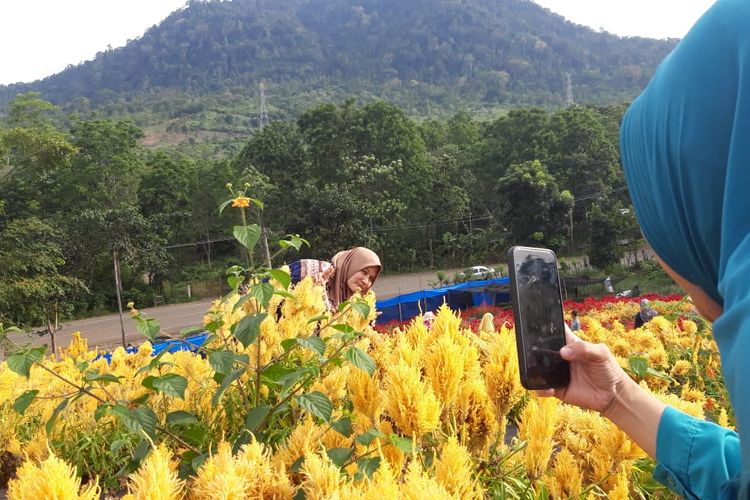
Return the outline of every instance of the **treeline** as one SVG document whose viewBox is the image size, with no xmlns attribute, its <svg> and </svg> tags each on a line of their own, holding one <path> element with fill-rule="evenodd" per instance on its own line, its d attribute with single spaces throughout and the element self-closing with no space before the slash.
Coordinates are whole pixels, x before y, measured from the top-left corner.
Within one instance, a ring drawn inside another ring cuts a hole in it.
<svg viewBox="0 0 750 500">
<path fill-rule="evenodd" d="M 125 299 L 145 306 L 169 283 L 222 275 L 227 265 L 241 260 L 241 253 L 228 240 L 236 221 L 228 210 L 220 217 L 217 207 L 230 196 L 224 184 L 249 185 L 249 194 L 264 201 L 267 208 L 250 212 L 266 230 L 272 243 L 287 234 L 299 234 L 312 243 L 300 255 L 328 259 L 337 251 L 355 245 L 369 246 L 380 254 L 388 272 L 502 262 L 509 244 L 545 245 L 563 252 L 587 252 L 593 265 L 611 264 L 638 235 L 619 165 L 617 135 L 623 107 L 590 108 L 577 106 L 551 113 L 536 109 L 518 109 L 488 124 L 461 113 L 446 121 L 416 121 L 390 103 L 320 105 L 307 110 L 295 121 L 275 121 L 248 139 L 239 154 L 211 161 L 169 152 L 147 150 L 141 145 L 142 131 L 128 121 L 74 120 L 68 129 L 55 128 L 47 117 L 54 107 L 34 93 L 19 95 L 10 105 L 0 132 L 0 322 L 25 326 L 43 323 L 55 315 L 114 309 L 113 259 L 116 255 L 121 267 Z M 298 254 L 282 254 L 274 265 L 298 258 Z"/>
<path fill-rule="evenodd" d="M 283 119 L 295 117 L 312 103 L 334 102 L 354 94 L 367 101 L 386 99 L 415 116 L 440 116 L 443 110 L 507 108 L 520 105 L 561 106 L 566 102 L 566 77 L 570 77 L 572 93 L 580 103 L 609 103 L 632 99 L 646 84 L 657 65 L 674 46 L 674 41 L 619 37 L 573 24 L 528 0 L 412 0 L 235 0 L 231 1 L 193 1 L 121 48 L 103 50 L 94 58 L 34 84 L 0 87 L 0 104 L 9 101 L 17 92 L 38 91 L 69 111 L 138 115 L 144 124 L 157 120 L 185 132 L 201 123 L 209 130 L 249 130 L 258 111 L 258 83 L 265 81 L 273 96 L 272 116 Z M 169 104 L 173 100 L 181 101 L 180 110 Z"/>
</svg>

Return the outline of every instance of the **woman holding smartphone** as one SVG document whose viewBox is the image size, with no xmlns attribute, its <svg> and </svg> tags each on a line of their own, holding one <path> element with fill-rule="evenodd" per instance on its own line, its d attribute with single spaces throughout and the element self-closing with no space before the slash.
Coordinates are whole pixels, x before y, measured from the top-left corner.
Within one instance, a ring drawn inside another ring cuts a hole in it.
<svg viewBox="0 0 750 500">
<path fill-rule="evenodd" d="M 718 0 L 663 62 L 645 91 L 634 101 L 624 117 L 621 130 L 621 152 L 628 187 L 644 237 L 653 248 L 666 272 L 690 294 L 698 311 L 713 324 L 713 333 L 721 354 L 723 374 L 736 417 L 739 434 L 709 422 L 696 419 L 662 403 L 628 377 L 605 346 L 581 341 L 568 332 L 568 343 L 560 352 L 571 364 L 571 383 L 565 388 L 543 391 L 543 395 L 555 395 L 563 401 L 600 412 L 626 432 L 657 461 L 654 477 L 685 498 L 750 498 L 750 387 L 750 267 L 750 175 L 750 3 L 746 0 Z"/>
</svg>

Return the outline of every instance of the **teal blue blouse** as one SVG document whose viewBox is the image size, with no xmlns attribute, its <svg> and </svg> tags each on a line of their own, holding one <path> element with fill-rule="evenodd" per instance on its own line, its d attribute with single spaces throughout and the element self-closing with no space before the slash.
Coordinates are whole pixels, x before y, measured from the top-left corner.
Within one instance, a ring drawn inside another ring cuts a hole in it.
<svg viewBox="0 0 750 500">
<path fill-rule="evenodd" d="M 712 328 L 720 352 L 723 374 L 736 419 L 739 436 L 707 423 L 692 419 L 669 409 L 660 422 L 657 442 L 658 478 L 673 487 L 677 492 L 691 498 L 750 498 L 750 397 L 750 0 L 718 0 L 662 63 L 644 92 L 634 101 L 624 117 L 621 130 L 621 152 L 626 180 L 643 234 L 658 255 L 676 272 L 703 290 L 724 309 Z"/>
<path fill-rule="evenodd" d="M 665 411 L 660 422 L 657 437 L 657 465 L 653 475 L 655 479 L 683 497 L 690 499 L 703 499 L 736 498 L 735 484 L 730 481 L 740 472 L 741 459 L 738 434 L 713 423 L 692 417 L 669 406 Z"/>
</svg>

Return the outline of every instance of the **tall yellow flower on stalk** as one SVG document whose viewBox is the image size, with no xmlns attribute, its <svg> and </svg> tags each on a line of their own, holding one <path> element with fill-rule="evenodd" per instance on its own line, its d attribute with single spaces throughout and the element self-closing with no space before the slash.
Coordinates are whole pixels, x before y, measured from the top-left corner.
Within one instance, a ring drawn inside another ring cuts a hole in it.
<svg viewBox="0 0 750 500">
<path fill-rule="evenodd" d="M 177 465 L 172 460 L 172 454 L 163 443 L 150 453 L 136 473 L 130 475 L 128 479 L 129 494 L 125 496 L 123 500 L 176 500 L 184 497 L 184 481 L 178 479 L 177 472 Z"/>
<path fill-rule="evenodd" d="M 556 413 L 558 402 L 553 398 L 540 398 L 532 397 L 528 402 L 521 415 L 519 426 L 519 437 L 528 442 L 524 452 L 524 459 L 529 477 L 533 480 L 540 479 L 546 470 L 555 444 L 553 438 L 555 431 L 557 418 Z"/>
<path fill-rule="evenodd" d="M 483 498 L 483 491 L 477 482 L 472 476 L 472 465 L 471 456 L 465 447 L 461 446 L 455 437 L 450 437 L 447 442 L 443 445 L 440 457 L 435 463 L 436 479 L 448 492 L 463 499 L 479 499 Z"/>
<path fill-rule="evenodd" d="M 482 369 L 490 397 L 495 406 L 496 414 L 500 417 L 505 416 L 521 399 L 525 391 L 520 382 L 517 352 L 514 335 L 512 331 L 503 326 L 497 334 L 480 336 L 484 340 L 485 350 L 484 355 L 485 363 Z"/>
<path fill-rule="evenodd" d="M 401 488 L 401 498 L 407 500 L 419 500 L 428 499 L 432 500 L 455 499 L 460 499 L 460 497 L 449 492 L 438 482 L 424 471 L 418 460 L 412 460 L 407 469 Z"/>
<path fill-rule="evenodd" d="M 396 479 L 393 469 L 387 461 L 383 461 L 373 476 L 372 480 L 362 485 L 362 489 L 360 498 L 363 500 L 375 500 L 396 499 L 400 497 L 400 486 Z"/>
<path fill-rule="evenodd" d="M 199 470 L 190 487 L 190 497 L 197 499 L 213 499 L 220 500 L 254 498 L 267 498 L 292 499 L 295 490 L 281 465 L 270 461 L 270 450 L 256 442 L 244 446 L 236 457 L 232 456 L 230 443 L 222 442 L 218 448 L 218 452 L 209 458 Z"/>
<path fill-rule="evenodd" d="M 8 483 L 8 500 L 37 500 L 46 499 L 69 500 L 95 500 L 99 498 L 101 492 L 97 481 L 82 488 L 80 479 L 76 473 L 76 469 L 51 453 L 48 458 L 40 462 L 29 460 L 23 463 L 16 473 L 17 477 Z"/>
<path fill-rule="evenodd" d="M 612 487 L 607 494 L 607 498 L 611 500 L 627 500 L 630 498 L 629 485 L 629 477 L 628 470 L 623 467 L 619 471 L 614 478 Z"/>
<path fill-rule="evenodd" d="M 578 498 L 582 490 L 582 472 L 578 465 L 577 461 L 571 452 L 567 449 L 563 449 L 555 455 L 555 462 L 552 473 L 551 479 L 548 484 L 552 498 Z"/>
<path fill-rule="evenodd" d="M 481 377 L 471 377 L 464 381 L 461 386 L 457 401 L 455 415 L 458 434 L 462 442 L 474 453 L 485 456 L 489 450 L 490 445 L 498 439 L 498 419 L 494 411 L 494 406 L 487 392 L 486 385 Z"/>
<path fill-rule="evenodd" d="M 356 412 L 367 418 L 371 427 L 379 418 L 383 408 L 382 392 L 375 377 L 372 377 L 362 370 L 355 369 L 348 372 L 347 383 L 348 394 Z"/>
<path fill-rule="evenodd" d="M 323 458 L 317 453 L 309 452 L 304 455 L 304 462 L 301 469 L 304 480 L 301 486 L 305 492 L 307 498 L 314 499 L 345 498 L 342 494 L 342 488 L 344 484 L 340 469 L 327 458 Z"/>
<path fill-rule="evenodd" d="M 389 415 L 404 434 L 419 437 L 438 428 L 441 410 L 439 401 L 430 387 L 421 380 L 419 371 L 402 361 L 387 370 L 386 383 L 386 407 Z"/>
<path fill-rule="evenodd" d="M 251 202 L 250 198 L 243 196 L 237 196 L 233 201 L 231 205 L 234 208 L 245 208 L 249 207 Z"/>
<path fill-rule="evenodd" d="M 459 387 L 464 376 L 464 351 L 461 346 L 454 342 L 450 336 L 444 335 L 437 338 L 428 348 L 424 356 L 424 365 L 426 378 L 429 382 L 433 390 L 442 402 L 445 410 L 451 409 L 458 394 Z"/>
</svg>

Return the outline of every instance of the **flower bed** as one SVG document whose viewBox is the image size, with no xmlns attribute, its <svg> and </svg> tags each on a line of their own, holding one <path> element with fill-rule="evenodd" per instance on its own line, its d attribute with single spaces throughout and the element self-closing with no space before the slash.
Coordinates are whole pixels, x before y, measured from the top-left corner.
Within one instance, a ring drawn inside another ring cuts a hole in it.
<svg viewBox="0 0 750 500">
<path fill-rule="evenodd" d="M 204 321 L 213 336 L 198 354 L 188 352 L 166 353 L 154 358 L 148 341 L 134 355 L 116 349 L 109 365 L 79 337 L 57 360 L 28 348 L 0 366 L 0 466 L 10 478 L 9 498 L 40 497 L 64 490 L 68 498 L 95 498 L 101 494 L 167 498 L 340 498 L 463 498 L 531 496 L 625 498 L 642 495 L 672 495 L 649 478 L 654 463 L 624 434 L 597 414 L 529 394 L 520 386 L 512 319 L 507 310 L 470 309 L 459 315 L 443 307 L 428 328 L 420 318 L 379 334 L 370 325 L 375 316 L 373 296 L 353 300 L 336 315 L 326 312 L 319 290 L 307 280 L 279 295 L 255 295 L 251 301 L 236 294 L 214 305 Z M 579 310 L 585 339 L 607 343 L 630 375 L 660 398 L 691 414 L 731 426 L 727 397 L 719 373 L 719 359 L 707 324 L 695 317 L 691 304 L 680 297 L 649 297 L 660 316 L 635 331 L 628 323 L 638 309 L 638 299 L 604 299 L 565 304 L 565 311 Z M 269 286 L 283 288 L 283 276 L 276 274 Z M 135 311 L 135 320 L 154 326 Z"/>
</svg>

